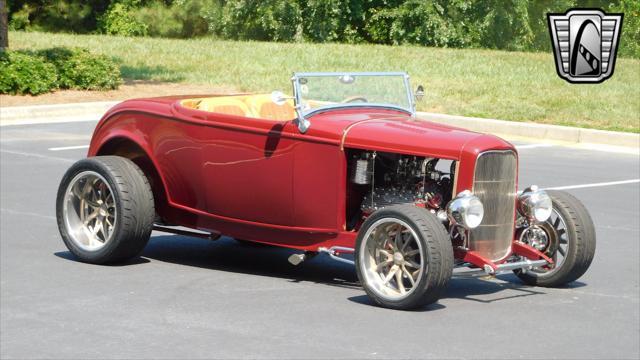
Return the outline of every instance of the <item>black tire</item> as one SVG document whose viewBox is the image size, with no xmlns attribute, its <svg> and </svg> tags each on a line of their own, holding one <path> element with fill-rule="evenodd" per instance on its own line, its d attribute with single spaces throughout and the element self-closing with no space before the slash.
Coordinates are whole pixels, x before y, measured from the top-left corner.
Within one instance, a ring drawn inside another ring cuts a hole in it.
<svg viewBox="0 0 640 360">
<path fill-rule="evenodd" d="M 562 191 L 549 190 L 547 192 L 552 200 L 554 211 L 562 217 L 566 226 L 567 240 L 566 255 L 561 265 L 551 271 L 541 272 L 515 270 L 516 275 L 526 284 L 545 287 L 555 287 L 562 286 L 578 279 L 587 271 L 594 257 L 596 245 L 596 234 L 593 222 L 587 210 L 579 200 L 569 193 Z M 545 229 L 554 229 L 549 220 Z M 546 255 L 553 257 L 552 253 Z"/>
<path fill-rule="evenodd" d="M 56 209 L 58 227 L 63 240 L 68 249 L 83 262 L 98 264 L 114 263 L 126 260 L 136 256 L 141 252 L 149 240 L 155 216 L 154 201 L 152 190 L 146 177 L 139 167 L 129 159 L 116 156 L 98 156 L 81 160 L 72 165 L 62 178 L 57 194 Z M 109 240 L 104 242 L 103 247 L 93 251 L 82 248 L 70 234 L 65 220 L 64 205 L 70 182 L 77 176 L 85 171 L 98 174 L 106 180 L 113 196 L 114 205 L 117 210 L 114 217 L 115 221 Z"/>
<path fill-rule="evenodd" d="M 430 212 L 412 205 L 398 205 L 384 208 L 377 211 L 370 216 L 360 228 L 356 243 L 355 258 L 356 269 L 359 280 L 368 296 L 378 305 L 389 308 L 403 310 L 415 309 L 438 301 L 443 294 L 451 277 L 454 259 L 452 246 L 447 231 L 439 220 Z M 365 235 L 370 227 L 378 221 L 386 218 L 399 219 L 411 227 L 421 245 L 422 251 L 419 256 L 427 261 L 422 261 L 422 275 L 407 297 L 397 300 L 390 300 L 379 295 L 367 281 L 365 273 L 364 257 L 361 257 Z"/>
</svg>

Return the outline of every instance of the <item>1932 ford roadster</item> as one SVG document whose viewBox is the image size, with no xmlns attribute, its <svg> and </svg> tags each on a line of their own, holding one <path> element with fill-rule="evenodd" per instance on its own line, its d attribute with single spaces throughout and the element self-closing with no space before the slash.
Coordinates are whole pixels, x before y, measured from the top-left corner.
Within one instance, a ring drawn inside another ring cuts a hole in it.
<svg viewBox="0 0 640 360">
<path fill-rule="evenodd" d="M 527 284 L 556 287 L 577 279 L 588 269 L 595 251 L 595 229 L 588 213 L 579 201 L 564 191 L 544 191 L 533 186 L 517 191 L 518 158 L 516 149 L 503 139 L 417 119 L 414 100 L 424 92 L 420 86 L 414 95 L 406 73 L 297 73 L 292 77 L 293 97 L 281 94 L 153 98 L 124 101 L 107 112 L 95 128 L 87 158 L 77 162 L 64 174 L 57 196 L 57 222 L 65 245 L 82 261 L 100 264 L 120 261 L 139 255 L 154 229 L 217 239 L 220 235 L 301 250 L 288 259 L 296 265 L 320 252 L 355 265 L 357 274 L 367 294 L 379 305 L 405 310 L 439 300 L 456 266 L 466 275 L 492 275 L 512 271 Z"/>
</svg>

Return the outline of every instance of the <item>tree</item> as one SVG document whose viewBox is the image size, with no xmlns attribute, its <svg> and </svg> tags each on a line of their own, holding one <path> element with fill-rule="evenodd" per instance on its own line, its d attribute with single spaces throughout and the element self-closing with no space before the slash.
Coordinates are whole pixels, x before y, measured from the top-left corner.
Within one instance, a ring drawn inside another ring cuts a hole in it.
<svg viewBox="0 0 640 360">
<path fill-rule="evenodd" d="M 8 46 L 8 15 L 7 4 L 6 0 L 0 0 L 0 52 L 3 52 Z"/>
</svg>

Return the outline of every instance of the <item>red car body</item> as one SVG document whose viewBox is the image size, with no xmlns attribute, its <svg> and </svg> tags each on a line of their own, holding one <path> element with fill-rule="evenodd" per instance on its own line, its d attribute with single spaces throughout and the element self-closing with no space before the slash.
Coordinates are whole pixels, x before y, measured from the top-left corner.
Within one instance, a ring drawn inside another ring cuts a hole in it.
<svg viewBox="0 0 640 360">
<path fill-rule="evenodd" d="M 460 163 L 453 193 L 472 189 L 475 163 L 478 154 L 488 150 L 516 150 L 513 145 L 497 137 L 422 120 L 398 110 L 361 107 L 354 109 L 340 109 L 318 113 L 312 116 L 313 125 L 306 134 L 301 134 L 293 121 L 274 122 L 261 119 L 202 111 L 181 106 L 180 100 L 188 97 L 166 97 L 125 101 L 109 110 L 96 127 L 87 156 L 140 151 L 151 163 L 142 163 L 146 173 L 154 173 L 152 181 L 157 200 L 156 208 L 161 217 L 170 223 L 223 234 L 232 237 L 297 249 L 314 251 L 321 247 L 354 247 L 358 229 L 346 230 L 347 181 L 345 149 L 362 149 L 454 160 Z"/>
</svg>

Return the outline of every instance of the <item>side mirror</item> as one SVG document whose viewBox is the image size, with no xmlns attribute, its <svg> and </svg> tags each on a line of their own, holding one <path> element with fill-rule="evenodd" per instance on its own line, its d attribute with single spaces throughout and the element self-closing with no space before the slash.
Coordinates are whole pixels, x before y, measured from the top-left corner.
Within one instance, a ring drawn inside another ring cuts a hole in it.
<svg viewBox="0 0 640 360">
<path fill-rule="evenodd" d="M 421 85 L 419 85 L 416 90 L 414 95 L 416 101 L 421 101 L 425 94 L 424 89 L 425 88 Z"/>
<path fill-rule="evenodd" d="M 290 96 L 286 96 L 282 91 L 273 91 L 271 94 L 271 98 L 272 102 L 279 106 L 281 106 L 285 104 L 287 100 L 293 99 L 294 98 Z"/>
</svg>

